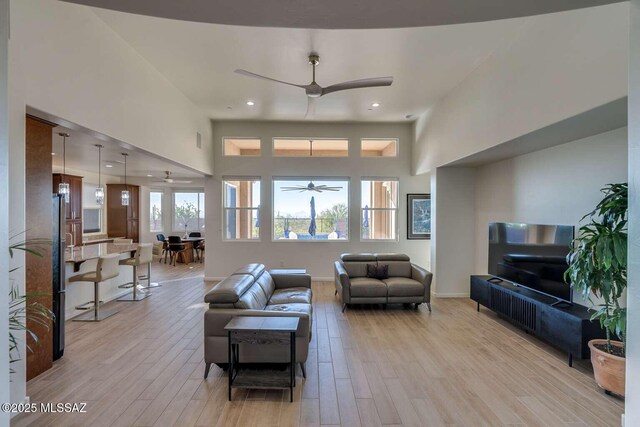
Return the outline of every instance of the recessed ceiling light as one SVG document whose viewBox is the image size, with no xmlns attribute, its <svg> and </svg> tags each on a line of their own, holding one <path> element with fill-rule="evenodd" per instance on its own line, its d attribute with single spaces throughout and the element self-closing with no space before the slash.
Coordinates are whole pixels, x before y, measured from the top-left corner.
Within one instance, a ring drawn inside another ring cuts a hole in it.
<svg viewBox="0 0 640 427">
<path fill-rule="evenodd" d="M 255 102 L 251 100 L 248 100 L 246 103 L 246 105 L 250 106 L 254 106 L 255 104 Z"/>
<path fill-rule="evenodd" d="M 370 105 L 374 108 L 380 107 L 381 104 L 377 102 L 375 102 Z"/>
<path fill-rule="evenodd" d="M 57 153 L 53 152 L 52 151 L 51 155 L 55 155 Z"/>
<path fill-rule="evenodd" d="M 147 174 L 147 177 L 151 177 L 154 175 L 151 174 Z"/>
<path fill-rule="evenodd" d="M 105 167 L 110 168 L 112 168 L 114 166 L 110 164 L 106 164 Z"/>
</svg>

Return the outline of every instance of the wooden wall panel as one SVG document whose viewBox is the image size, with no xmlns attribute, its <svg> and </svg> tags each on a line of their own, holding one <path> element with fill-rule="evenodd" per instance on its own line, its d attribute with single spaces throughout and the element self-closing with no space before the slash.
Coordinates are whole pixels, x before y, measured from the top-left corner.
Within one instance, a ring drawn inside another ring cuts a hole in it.
<svg viewBox="0 0 640 427">
<path fill-rule="evenodd" d="M 52 125 L 27 116 L 26 125 L 26 143 L 25 148 L 26 186 L 25 199 L 26 221 L 26 239 L 52 239 L 52 161 L 51 157 L 52 145 Z M 36 299 L 51 310 L 52 306 L 52 247 L 48 245 L 39 245 L 38 250 L 43 256 L 27 255 L 25 260 L 26 278 L 25 286 L 27 294 L 44 294 Z M 27 318 L 27 327 L 39 337 L 39 342 L 35 343 L 31 337 L 27 336 L 27 343 L 34 351 L 26 353 L 27 365 L 27 381 L 52 367 L 53 339 L 53 333 L 51 328 L 47 328 Z"/>
</svg>

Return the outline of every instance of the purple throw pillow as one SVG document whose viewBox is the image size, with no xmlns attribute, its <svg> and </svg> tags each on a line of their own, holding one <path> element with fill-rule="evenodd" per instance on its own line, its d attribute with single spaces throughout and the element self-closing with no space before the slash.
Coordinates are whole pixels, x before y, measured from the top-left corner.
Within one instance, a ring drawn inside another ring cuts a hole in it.
<svg viewBox="0 0 640 427">
<path fill-rule="evenodd" d="M 388 265 L 383 265 L 367 264 L 367 272 L 366 277 L 370 278 L 374 278 L 380 280 L 386 279 L 389 277 L 388 272 Z"/>
</svg>

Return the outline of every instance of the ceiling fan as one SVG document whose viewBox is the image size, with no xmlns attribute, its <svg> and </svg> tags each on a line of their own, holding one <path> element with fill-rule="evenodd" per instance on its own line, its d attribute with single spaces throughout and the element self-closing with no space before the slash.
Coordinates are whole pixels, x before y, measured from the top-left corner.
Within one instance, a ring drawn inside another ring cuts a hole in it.
<svg viewBox="0 0 640 427">
<path fill-rule="evenodd" d="M 304 186 L 305 185 L 300 185 L 285 187 L 281 187 L 281 191 L 297 191 L 301 192 L 310 191 L 314 191 L 320 193 L 324 191 L 338 191 L 343 188 L 339 186 L 315 185 L 312 181 L 308 185 Z"/>
<path fill-rule="evenodd" d="M 305 118 L 311 116 L 315 113 L 315 99 L 328 94 L 338 91 L 373 87 L 390 86 L 393 82 L 393 77 L 383 77 L 369 78 L 338 83 L 324 88 L 315 82 L 316 71 L 316 67 L 319 63 L 319 54 L 311 53 L 308 58 L 308 62 L 312 65 L 313 69 L 312 74 L 312 83 L 305 85 L 301 85 L 283 81 L 264 76 L 241 69 L 236 69 L 235 72 L 242 75 L 297 87 L 304 89 L 307 96 L 308 102 Z"/>
<path fill-rule="evenodd" d="M 163 171 L 165 172 L 165 176 L 166 177 L 161 180 L 157 180 L 153 181 L 153 183 L 157 183 L 178 184 L 188 184 L 193 182 L 190 180 L 176 180 L 172 178 L 171 177 L 171 172 L 169 171 Z"/>
</svg>

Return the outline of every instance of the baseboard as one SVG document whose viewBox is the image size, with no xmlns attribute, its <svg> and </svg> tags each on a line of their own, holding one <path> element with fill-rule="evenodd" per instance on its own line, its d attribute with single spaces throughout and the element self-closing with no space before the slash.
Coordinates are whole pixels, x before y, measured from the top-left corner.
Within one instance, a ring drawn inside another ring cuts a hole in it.
<svg viewBox="0 0 640 427">
<path fill-rule="evenodd" d="M 433 293 L 431 294 L 437 298 L 469 298 L 469 293 Z"/>
</svg>

